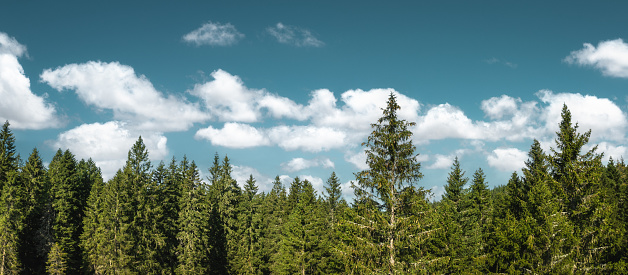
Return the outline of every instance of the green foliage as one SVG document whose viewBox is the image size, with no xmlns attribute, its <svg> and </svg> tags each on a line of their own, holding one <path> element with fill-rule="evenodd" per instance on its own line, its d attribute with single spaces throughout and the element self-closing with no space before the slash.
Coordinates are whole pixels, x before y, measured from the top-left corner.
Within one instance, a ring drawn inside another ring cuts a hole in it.
<svg viewBox="0 0 628 275">
<path fill-rule="evenodd" d="M 355 174 L 357 180 L 352 183 L 355 200 L 349 205 L 342 198 L 341 184 L 335 173 L 330 174 L 320 198 L 309 181 L 294 178 L 287 191 L 278 175 L 269 193 L 260 193 L 252 174 L 241 189 L 232 176 L 232 167 L 227 156 L 221 161 L 217 153 L 209 170 L 208 184 L 202 181 L 196 164 L 184 157 L 180 164 L 173 158 L 168 166 L 162 162 L 154 169 L 141 136 L 130 150 L 125 165 L 107 182 L 103 181 L 100 170 L 91 159 L 77 161 L 71 152 L 58 150 L 47 169 L 35 148 L 24 164 L 15 150 L 15 140 L 6 121 L 0 133 L 0 274 L 308 274 L 420 274 L 462 273 L 467 274 L 505 273 L 558 274 L 625 274 L 628 270 L 628 170 L 623 160 L 610 160 L 605 167 L 596 147 L 586 150 L 591 132 L 578 133 L 578 125 L 571 122 L 571 114 L 565 105 L 554 146 L 546 155 L 537 139 L 533 142 L 521 173 L 514 172 L 507 184 L 489 190 L 483 169 L 476 169 L 469 185 L 457 157 L 453 162 L 441 202 L 428 202 L 430 191 L 414 186 L 422 176 L 409 129 L 414 124 L 398 118 L 396 98 L 391 94 L 379 120 L 365 143 L 368 169 Z"/>
<path fill-rule="evenodd" d="M 419 248 L 424 235 L 421 217 L 418 213 L 405 211 L 403 191 L 410 187 L 421 178 L 420 165 L 416 158 L 415 149 L 411 139 L 412 133 L 408 128 L 416 124 L 397 118 L 397 112 L 400 108 L 396 101 L 395 95 L 391 93 L 382 117 L 372 126 L 373 130 L 364 144 L 369 169 L 356 174 L 356 182 L 353 186 L 356 198 L 353 211 L 347 215 L 349 220 L 343 223 L 342 228 L 344 230 L 342 254 L 347 264 L 347 272 L 368 273 L 390 273 L 404 271 L 408 268 L 422 266 L 418 262 L 419 258 L 401 254 Z M 404 242 L 404 236 L 417 236 L 414 242 Z M 420 188 L 414 195 L 420 196 L 425 194 Z M 423 196 L 411 201 L 426 201 Z"/>
</svg>

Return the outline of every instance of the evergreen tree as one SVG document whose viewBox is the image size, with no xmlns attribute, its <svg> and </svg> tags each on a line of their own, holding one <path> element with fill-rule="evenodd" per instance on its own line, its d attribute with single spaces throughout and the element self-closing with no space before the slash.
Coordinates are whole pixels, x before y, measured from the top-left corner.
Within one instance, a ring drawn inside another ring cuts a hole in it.
<svg viewBox="0 0 628 275">
<path fill-rule="evenodd" d="M 212 237 L 211 267 L 212 266 L 211 272 L 215 274 L 224 274 L 232 271 L 233 267 L 229 261 L 234 258 L 235 252 L 237 249 L 237 226 L 238 206 L 241 199 L 241 190 L 231 175 L 232 168 L 229 159 L 226 155 L 220 165 L 216 154 L 214 161 L 214 165 L 210 168 L 210 176 L 209 199 L 211 204 L 212 212 L 210 224 Z"/>
<path fill-rule="evenodd" d="M 260 211 L 260 206 L 261 202 L 260 197 L 257 193 L 258 189 L 256 185 L 256 181 L 251 174 L 244 186 L 243 198 L 240 204 L 238 231 L 238 243 L 236 252 L 236 256 L 233 260 L 233 272 L 239 274 L 260 274 L 262 261 L 261 254 L 261 225 L 262 219 Z"/>
<path fill-rule="evenodd" d="M 48 256 L 48 262 L 55 265 L 53 267 L 59 267 L 58 263 L 64 263 L 67 268 L 66 272 L 74 274 L 81 272 L 82 266 L 82 253 L 79 246 L 79 241 L 82 230 L 83 207 L 84 203 L 80 200 L 86 186 L 83 186 L 78 176 L 77 167 L 77 163 L 73 154 L 67 149 L 64 153 L 59 149 L 50 164 L 48 172 L 51 186 L 51 198 L 53 214 L 52 227 L 54 245 L 58 246 L 59 252 L 51 250 Z M 47 269 L 50 272 L 60 272 L 49 265 Z"/>
<path fill-rule="evenodd" d="M 23 274 L 40 274 L 45 273 L 46 260 L 48 241 L 47 235 L 44 230 L 45 222 L 44 215 L 47 203 L 47 192 L 49 188 L 46 168 L 44 166 L 37 149 L 33 150 L 22 170 L 21 176 L 23 183 L 25 195 L 25 218 L 24 229 L 21 234 L 20 238 L 21 242 L 20 257 L 24 266 Z"/>
<path fill-rule="evenodd" d="M 606 208 L 600 195 L 600 185 L 602 178 L 603 168 L 601 162 L 602 155 L 596 153 L 597 146 L 584 153 L 583 148 L 588 142 L 591 134 L 590 130 L 582 134 L 577 132 L 578 124 L 573 125 L 571 119 L 571 113 L 564 104 L 556 140 L 556 148 L 551 148 L 550 163 L 550 169 L 553 180 L 553 188 L 562 204 L 562 210 L 566 212 L 568 218 L 574 227 L 574 235 L 579 237 L 575 249 L 574 259 L 578 270 L 583 271 L 593 269 L 600 271 L 604 268 L 596 263 L 608 245 L 609 240 L 606 233 L 600 231 L 605 220 L 610 213 L 606 211 L 598 211 Z"/>
<path fill-rule="evenodd" d="M 276 257 L 278 264 L 278 273 L 285 274 L 313 274 L 320 273 L 320 259 L 322 254 L 321 241 L 322 226 L 321 217 L 317 202 L 316 194 L 311 183 L 306 180 L 301 182 L 297 177 L 292 184 L 298 186 L 294 188 L 289 188 L 299 193 L 291 193 L 290 196 L 295 198 L 295 204 L 287 218 L 286 222 L 283 226 L 281 243 L 281 247 Z"/>
<path fill-rule="evenodd" d="M 400 252 L 420 248 L 417 243 L 403 243 L 403 236 L 416 236 L 415 240 L 422 240 L 425 235 L 421 218 L 417 212 L 404 216 L 403 202 L 401 194 L 404 188 L 411 186 L 421 178 L 420 167 L 411 138 L 412 132 L 407 129 L 415 124 L 398 118 L 397 112 L 400 108 L 396 101 L 396 97 L 391 93 L 386 106 L 383 110 L 383 116 L 372 126 L 373 130 L 365 143 L 368 169 L 356 174 L 357 183 L 353 185 L 356 196 L 355 210 L 351 216 L 351 222 L 344 223 L 343 227 L 349 232 L 348 236 L 353 236 L 351 240 L 346 241 L 344 247 L 344 256 L 351 269 L 356 272 L 385 273 L 394 273 L 410 267 L 417 268 L 423 268 L 420 257 L 404 257 Z M 367 259 L 363 253 L 371 254 Z M 420 196 L 425 192 L 415 192 Z M 425 202 L 425 197 L 417 199 Z M 400 245 L 410 245 L 401 249 Z"/>
<path fill-rule="evenodd" d="M 480 168 L 475 171 L 468 195 L 465 204 L 466 209 L 463 220 L 465 221 L 463 225 L 464 235 L 464 242 L 463 244 L 466 248 L 466 255 L 464 255 L 463 262 L 467 263 L 467 271 L 474 269 L 478 272 L 487 272 L 484 270 L 486 255 L 486 245 L 487 231 L 491 207 L 488 187 L 485 180 L 485 175 L 482 169 Z"/>
<path fill-rule="evenodd" d="M 263 274 L 269 274 L 273 271 L 278 271 L 279 269 L 278 265 L 274 260 L 273 256 L 279 252 L 282 230 L 282 226 L 286 221 L 287 215 L 285 211 L 286 200 L 286 191 L 281 182 L 279 176 L 276 176 L 271 191 L 264 197 L 262 211 L 262 246 L 261 253 L 263 264 L 261 268 Z"/>
<path fill-rule="evenodd" d="M 346 201 L 342 197 L 342 193 L 341 184 L 334 171 L 332 172 L 324 187 L 326 192 L 323 203 L 326 219 L 325 224 L 326 224 L 322 241 L 324 250 L 324 255 L 322 259 L 324 265 L 324 269 L 323 273 L 340 273 L 344 268 L 342 258 L 337 252 L 336 246 L 340 239 L 337 225 L 342 217 L 347 205 Z"/>
<path fill-rule="evenodd" d="M 176 274 L 209 274 L 215 266 L 210 266 L 210 256 L 211 246 L 209 233 L 208 216 L 211 216 L 207 198 L 207 191 L 199 177 L 199 171 L 193 161 L 190 165 L 185 157 L 180 165 L 183 173 L 183 183 L 181 191 L 179 219 L 178 222 L 180 229 L 177 238 L 179 244 L 177 249 L 178 259 L 178 265 L 176 269 Z"/>
<path fill-rule="evenodd" d="M 447 272 L 458 273 L 468 268 L 468 263 L 462 258 L 469 254 L 466 250 L 470 249 L 466 245 L 466 240 L 464 236 L 464 230 L 468 229 L 462 217 L 467 214 L 465 204 L 467 197 L 466 191 L 464 187 L 468 181 L 468 178 L 464 176 L 465 172 L 460 168 L 460 164 L 457 156 L 454 160 L 444 188 L 445 190 L 439 207 L 441 227 L 443 229 L 438 232 L 439 238 L 443 239 L 440 243 L 441 249 L 439 255 L 450 260 L 446 267 Z"/>
</svg>

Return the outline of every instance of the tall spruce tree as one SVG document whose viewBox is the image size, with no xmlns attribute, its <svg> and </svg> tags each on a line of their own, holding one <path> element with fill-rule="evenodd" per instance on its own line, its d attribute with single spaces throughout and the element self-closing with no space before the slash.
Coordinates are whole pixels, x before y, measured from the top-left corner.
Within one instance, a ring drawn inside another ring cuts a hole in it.
<svg viewBox="0 0 628 275">
<path fill-rule="evenodd" d="M 19 238 L 24 226 L 25 214 L 25 200 L 26 192 L 23 187 L 22 180 L 19 173 L 19 157 L 16 152 L 14 143 L 15 139 L 9 128 L 10 124 L 7 120 L 4 124 L 0 133 L 0 236 L 0 274 L 18 274 L 21 270 L 22 265 L 19 258 L 20 244 Z"/>
<path fill-rule="evenodd" d="M 400 108 L 392 92 L 383 111 L 383 116 L 372 126 L 373 130 L 364 144 L 369 169 L 357 173 L 354 188 L 356 196 L 355 210 L 351 216 L 351 221 L 343 225 L 349 236 L 353 235 L 353 240 L 345 242 L 344 249 L 345 259 L 351 272 L 387 273 L 391 274 L 397 272 L 409 272 L 409 268 L 422 268 L 424 265 L 420 256 L 406 257 L 400 253 L 414 250 L 420 247 L 416 240 L 421 240 L 426 236 L 423 221 L 418 212 L 408 213 L 404 208 L 402 192 L 423 177 L 420 171 L 420 164 L 417 160 L 414 146 L 411 139 L 412 133 L 408 128 L 416 124 L 398 118 L 397 112 Z M 420 197 L 414 201 L 419 202 L 425 202 L 425 192 L 412 192 Z M 415 242 L 405 243 L 403 236 L 415 236 Z M 368 258 L 364 253 L 371 254 Z"/>
</svg>

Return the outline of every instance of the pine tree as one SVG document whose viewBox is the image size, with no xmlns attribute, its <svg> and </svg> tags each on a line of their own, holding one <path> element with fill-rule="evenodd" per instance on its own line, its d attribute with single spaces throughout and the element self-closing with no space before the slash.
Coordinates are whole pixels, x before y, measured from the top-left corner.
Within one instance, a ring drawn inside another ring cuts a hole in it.
<svg viewBox="0 0 628 275">
<path fill-rule="evenodd" d="M 403 196 L 401 195 L 405 188 L 410 187 L 421 178 L 420 167 L 411 138 L 412 133 L 408 128 L 416 124 L 397 118 L 397 112 L 400 108 L 396 101 L 396 97 L 391 93 L 386 106 L 383 110 L 383 116 L 372 126 L 373 130 L 365 143 L 368 169 L 356 174 L 357 181 L 354 185 L 354 192 L 356 196 L 355 210 L 350 216 L 351 222 L 344 223 L 343 228 L 350 234 L 344 235 L 353 239 L 345 241 L 344 250 L 344 256 L 349 266 L 354 272 L 387 273 L 391 274 L 411 267 L 420 269 L 424 266 L 419 257 L 405 257 L 399 253 L 421 247 L 416 243 L 403 243 L 403 236 L 415 235 L 415 240 L 422 240 L 426 237 L 425 228 L 419 213 L 415 212 L 408 215 L 401 215 L 404 211 Z M 414 193 L 420 196 L 426 194 L 421 191 Z M 412 201 L 425 201 L 424 197 Z M 367 258 L 364 252 L 372 255 Z M 402 249 L 401 245 L 410 245 Z"/>
</svg>

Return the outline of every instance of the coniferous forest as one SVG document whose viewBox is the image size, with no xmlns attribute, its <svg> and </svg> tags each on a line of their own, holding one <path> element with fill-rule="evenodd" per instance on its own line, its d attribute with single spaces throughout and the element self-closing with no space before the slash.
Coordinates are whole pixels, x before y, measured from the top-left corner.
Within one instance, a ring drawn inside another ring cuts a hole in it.
<svg viewBox="0 0 628 275">
<path fill-rule="evenodd" d="M 355 199 L 349 202 L 342 198 L 341 185 L 335 173 L 329 176 L 323 193 L 317 193 L 310 182 L 296 178 L 286 187 L 277 177 L 270 193 L 259 192 L 254 176 L 239 184 L 232 178 L 231 159 L 215 154 L 207 179 L 202 179 L 196 163 L 185 157 L 153 165 L 141 136 L 130 150 L 127 161 L 109 181 L 103 181 L 100 171 L 92 160 L 77 160 L 72 152 L 59 150 L 46 168 L 36 148 L 25 159 L 19 156 L 9 122 L 4 123 L 0 135 L 0 274 L 482 274 L 491 273 L 528 274 L 627 274 L 628 242 L 628 169 L 623 160 L 611 160 L 606 164 L 601 163 L 603 154 L 594 148 L 587 151 L 590 132 L 579 129 L 567 106 L 563 107 L 561 121 L 552 148 L 545 152 L 538 141 L 532 141 L 524 168 L 505 182 L 489 188 L 482 170 L 463 171 L 457 157 L 452 164 L 441 200 L 430 202 L 430 191 L 419 187 L 421 168 L 409 128 L 415 123 L 399 119 L 396 97 L 391 94 L 379 120 L 373 122 L 371 134 L 362 145 L 366 150 L 368 169 L 356 173 L 352 186 Z"/>
</svg>

